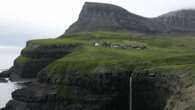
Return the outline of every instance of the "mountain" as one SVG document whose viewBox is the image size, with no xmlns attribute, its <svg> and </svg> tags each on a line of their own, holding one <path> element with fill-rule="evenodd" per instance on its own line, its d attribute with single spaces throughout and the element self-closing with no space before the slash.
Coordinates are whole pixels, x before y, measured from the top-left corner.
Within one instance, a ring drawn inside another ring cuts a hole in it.
<svg viewBox="0 0 195 110">
<path fill-rule="evenodd" d="M 155 18 L 148 18 L 137 15 L 129 12 L 121 7 L 110 4 L 95 3 L 87 2 L 84 6 L 80 14 L 79 19 L 68 28 L 65 32 L 66 35 L 70 34 L 82 32 L 106 31 L 118 31 L 139 32 L 152 34 L 161 33 L 178 33 L 183 32 L 188 33 L 195 32 L 195 11 L 193 10 L 181 10 L 173 12 L 168 13 Z"/>
<path fill-rule="evenodd" d="M 170 27 L 172 28 L 170 29 L 173 33 L 174 31 L 177 32 L 195 32 L 195 10 L 191 9 L 188 10 L 181 10 L 170 12 L 166 14 L 164 14 L 156 18 L 156 20 L 165 24 L 169 26 Z"/>
<path fill-rule="evenodd" d="M 132 100 L 133 110 L 194 110 L 195 100 L 195 73 L 195 53 L 194 49 L 195 45 L 195 40 L 194 36 L 189 36 L 179 35 L 182 37 L 173 37 L 173 35 L 158 35 L 159 33 L 182 32 L 183 28 L 189 25 L 183 25 L 180 21 L 166 22 L 169 20 L 162 20 L 163 17 L 177 16 L 178 18 L 181 14 L 174 13 L 153 18 L 146 18 L 130 13 L 122 8 L 109 4 L 91 3 L 87 2 L 84 6 L 77 22 L 68 29 L 65 34 L 55 39 L 41 39 L 28 41 L 20 56 L 14 62 L 14 66 L 7 71 L 3 71 L 3 77 L 9 76 L 10 80 L 22 80 L 19 78 L 31 79 L 35 79 L 30 82 L 25 83 L 25 87 L 21 89 L 17 90 L 12 93 L 12 100 L 7 103 L 6 107 L 0 110 L 129 110 L 130 98 L 130 89 L 133 93 Z M 141 38 L 139 33 L 133 31 L 144 33 L 155 33 L 155 36 L 143 34 Z M 114 32 L 93 32 L 95 31 L 116 31 Z M 189 29 L 185 32 L 191 32 Z M 184 26 L 179 29 L 176 28 Z M 194 22 L 189 20 L 188 22 Z M 132 80 L 131 83 L 130 76 Z"/>
<path fill-rule="evenodd" d="M 137 31 L 153 33 L 158 32 L 164 31 L 167 28 L 165 28 L 158 22 L 154 22 L 153 20 L 143 17 L 130 13 L 126 10 L 118 6 L 113 5 L 109 4 L 95 3 L 86 2 L 80 14 L 78 21 L 71 25 L 70 28 L 64 33 L 69 34 L 81 32 L 85 32 L 102 31 Z M 161 26 L 161 27 L 159 26 L 160 24 Z"/>
</svg>

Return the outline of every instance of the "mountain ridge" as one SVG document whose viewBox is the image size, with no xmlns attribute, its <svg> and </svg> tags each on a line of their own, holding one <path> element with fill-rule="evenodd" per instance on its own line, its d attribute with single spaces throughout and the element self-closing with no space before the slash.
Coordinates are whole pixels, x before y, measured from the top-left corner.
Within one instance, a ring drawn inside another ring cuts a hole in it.
<svg viewBox="0 0 195 110">
<path fill-rule="evenodd" d="M 77 21 L 70 26 L 65 32 L 66 35 L 71 34 L 83 32 L 105 31 L 121 31 L 134 32 L 138 32 L 150 34 L 173 33 L 194 33 L 195 31 L 195 23 L 192 22 L 195 20 L 195 11 L 191 9 L 189 9 L 174 11 L 176 13 L 170 12 L 153 18 L 149 18 L 134 14 L 123 8 L 122 7 L 111 4 L 100 3 L 86 2 L 84 5 L 79 17 Z M 185 14 L 189 15 L 187 17 L 182 15 L 187 15 Z"/>
<path fill-rule="evenodd" d="M 154 36 L 148 35 L 140 37 L 140 33 L 126 32 L 84 32 L 87 31 L 133 31 L 140 31 L 140 26 L 142 32 L 156 32 L 160 33 L 162 29 L 167 33 L 175 27 L 166 26 L 163 22 L 153 19 L 144 18 L 130 14 L 127 11 L 111 5 L 104 7 L 100 4 L 100 8 L 94 8 L 94 3 L 91 9 L 84 10 L 87 8 L 82 9 L 87 13 L 81 13 L 79 21 L 73 25 L 73 29 L 67 33 L 75 35 L 63 35 L 55 39 L 41 39 L 28 41 L 25 48 L 21 52 L 20 56 L 14 61 L 14 66 L 7 71 L 4 71 L 2 77 L 8 77 L 13 81 L 21 81 L 21 78 L 33 79 L 31 82 L 24 83 L 25 87 L 17 90 L 12 93 L 12 100 L 7 103 L 5 108 L 0 109 L 1 110 L 129 110 L 129 99 L 130 89 L 134 93 L 132 97 L 133 110 L 194 110 L 195 100 L 195 73 L 195 53 L 194 49 L 195 45 L 195 40 L 194 36 L 173 37 L 172 35 L 167 35 L 163 36 L 159 35 Z M 132 79 L 133 88 L 130 88 L 130 76 Z M 92 15 L 91 12 L 99 12 Z M 77 32 L 82 32 L 84 33 L 73 34 Z M 103 26 L 111 26 L 106 28 Z M 121 15 L 123 16 L 121 21 Z"/>
</svg>

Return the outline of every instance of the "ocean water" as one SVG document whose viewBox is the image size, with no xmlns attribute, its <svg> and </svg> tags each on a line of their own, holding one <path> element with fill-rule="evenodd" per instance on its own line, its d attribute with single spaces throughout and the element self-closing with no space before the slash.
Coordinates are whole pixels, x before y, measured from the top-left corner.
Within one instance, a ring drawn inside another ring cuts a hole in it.
<svg viewBox="0 0 195 110">
<path fill-rule="evenodd" d="M 11 94 L 14 90 L 21 88 L 23 86 L 20 85 L 16 82 L 12 82 L 7 79 L 9 81 L 6 83 L 0 83 L 0 108 L 1 108 L 5 107 L 6 103 L 10 100 L 12 99 Z"/>
<path fill-rule="evenodd" d="M 10 68 L 13 64 L 14 59 L 18 56 L 19 56 L 21 48 L 17 47 L 5 46 L 0 46 L 0 69 L 6 69 Z"/>
<path fill-rule="evenodd" d="M 13 64 L 14 59 L 18 56 L 21 49 L 16 47 L 12 47 L 0 46 L 0 69 L 6 69 L 10 68 Z M 6 83 L 0 83 L 0 108 L 4 107 L 8 101 L 12 99 L 11 94 L 14 90 L 21 88 L 21 86 L 16 83 L 18 82 L 12 82 L 7 79 L 9 81 Z"/>
</svg>

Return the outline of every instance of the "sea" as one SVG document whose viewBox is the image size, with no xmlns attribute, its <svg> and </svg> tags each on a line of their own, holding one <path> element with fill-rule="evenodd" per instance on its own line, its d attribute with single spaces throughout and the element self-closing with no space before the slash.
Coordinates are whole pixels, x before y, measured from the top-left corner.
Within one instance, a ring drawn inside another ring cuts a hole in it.
<svg viewBox="0 0 195 110">
<path fill-rule="evenodd" d="M 19 56 L 21 49 L 20 47 L 8 46 L 0 46 L 0 72 L 4 70 L 9 69 L 13 64 L 14 59 L 18 56 Z M 11 82 L 7 77 L 8 82 L 4 83 L 0 83 L 0 108 L 3 108 L 6 104 L 8 101 L 12 99 L 11 94 L 14 90 L 21 88 L 21 86 L 16 82 Z"/>
</svg>

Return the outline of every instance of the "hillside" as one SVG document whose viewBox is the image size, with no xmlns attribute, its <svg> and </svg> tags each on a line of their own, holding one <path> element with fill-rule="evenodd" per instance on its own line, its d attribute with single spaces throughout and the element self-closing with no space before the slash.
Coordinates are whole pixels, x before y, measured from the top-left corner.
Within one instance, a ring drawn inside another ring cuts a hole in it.
<svg viewBox="0 0 195 110">
<path fill-rule="evenodd" d="M 66 30 L 65 34 L 69 34 L 83 32 L 105 31 L 129 31 L 149 33 L 159 33 L 166 32 L 166 26 L 160 23 L 161 22 L 154 21 L 148 18 L 142 17 L 129 12 L 121 7 L 109 4 L 96 3 L 86 2 L 80 14 L 78 21 L 77 21 L 70 26 L 71 27 Z"/>
<path fill-rule="evenodd" d="M 168 25 L 173 28 L 174 31 L 183 32 L 192 32 L 192 34 L 195 30 L 195 21 L 194 23 L 195 17 L 195 10 L 191 9 L 184 9 L 186 10 L 181 10 L 170 12 L 166 14 L 162 15 L 157 18 L 157 21 L 162 22 L 167 25 Z"/>
<path fill-rule="evenodd" d="M 169 33 L 171 28 L 168 25 L 164 31 L 161 26 L 165 24 L 157 20 L 153 20 L 135 15 L 131 14 L 127 11 L 117 6 L 105 4 L 91 3 L 86 3 L 80 15 L 79 20 L 68 29 L 65 34 L 53 39 L 44 39 L 28 41 L 20 56 L 14 61 L 14 65 L 9 71 L 3 72 L 8 74 L 11 80 L 20 80 L 20 78 L 34 79 L 31 83 L 28 83 L 26 87 L 15 91 L 12 94 L 13 99 L 1 110 L 129 110 L 129 95 L 130 89 L 129 78 L 133 77 L 133 110 L 195 110 L 195 99 L 194 95 L 195 91 L 195 68 L 195 37 L 192 35 L 178 35 L 170 34 L 162 35 L 159 33 Z M 136 23 L 134 26 L 127 23 Z M 127 22 L 123 20 L 128 18 Z M 156 33 L 155 35 L 150 33 Z"/>
<path fill-rule="evenodd" d="M 189 9 L 184 10 L 180 10 L 164 14 L 158 17 L 152 18 L 148 18 L 137 15 L 130 12 L 118 6 L 113 5 L 109 4 L 96 3 L 86 2 L 81 12 L 78 20 L 74 23 L 66 30 L 65 34 L 72 34 L 82 32 L 106 31 L 110 32 L 114 31 L 133 32 L 137 32 L 149 34 L 162 34 L 179 33 L 183 33 L 187 34 L 192 33 L 194 34 L 195 29 L 194 24 L 195 14 L 195 10 Z"/>
<path fill-rule="evenodd" d="M 31 84 L 26 88 L 17 91 L 12 94 L 14 99 L 9 102 L 5 110 L 15 110 L 19 108 L 22 110 L 31 109 L 42 110 L 64 110 L 65 107 L 70 110 L 74 109 L 71 107 L 78 107 L 83 110 L 88 108 L 91 109 L 105 110 L 118 109 L 128 109 L 129 82 L 129 76 L 132 75 L 134 79 L 134 109 L 138 110 L 146 108 L 148 110 L 163 110 L 166 108 L 169 110 L 177 110 L 178 105 L 183 110 L 187 108 L 193 108 L 193 103 L 194 99 L 193 95 L 195 80 L 193 79 L 195 70 L 192 68 L 195 66 L 194 62 L 195 54 L 194 49 L 195 43 L 195 39 L 193 36 L 177 37 L 174 36 L 142 37 L 135 33 L 113 32 L 95 32 L 93 33 L 85 33 L 66 36 L 61 36 L 56 39 L 46 39 L 29 41 L 26 48 L 22 52 L 21 56 L 16 59 L 14 67 L 15 72 L 24 77 L 37 77 L 39 81 Z M 69 104 L 68 105 L 64 105 L 68 100 Z M 164 97 L 163 99 L 159 98 L 153 98 L 156 97 Z M 150 102 L 157 102 L 154 104 L 148 103 Z M 187 101 L 181 101 L 185 99 Z"/>
</svg>

